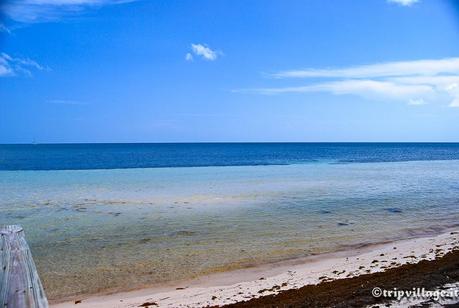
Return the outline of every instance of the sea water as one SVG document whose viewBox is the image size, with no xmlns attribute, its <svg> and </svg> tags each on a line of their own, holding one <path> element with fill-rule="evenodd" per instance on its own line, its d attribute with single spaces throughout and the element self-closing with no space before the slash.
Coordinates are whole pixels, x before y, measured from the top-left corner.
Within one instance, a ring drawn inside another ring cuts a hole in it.
<svg viewBox="0 0 459 308">
<path fill-rule="evenodd" d="M 123 290 L 191 278 L 206 274 L 351 248 L 355 246 L 440 232 L 459 223 L 459 144 L 303 144 L 162 144 L 54 145 L 0 145 L 0 224 L 22 224 L 48 295 L 52 299 L 81 294 L 112 290 Z"/>
</svg>

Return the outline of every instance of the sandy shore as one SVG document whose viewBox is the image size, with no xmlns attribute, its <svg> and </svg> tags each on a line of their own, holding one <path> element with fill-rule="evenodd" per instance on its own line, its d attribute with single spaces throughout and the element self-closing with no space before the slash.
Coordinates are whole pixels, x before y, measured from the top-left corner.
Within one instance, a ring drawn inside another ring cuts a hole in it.
<svg viewBox="0 0 459 308">
<path fill-rule="evenodd" d="M 52 307 L 86 307 L 179 307 L 195 307 L 218 306 L 237 303 L 301 288 L 305 286 L 334 281 L 338 279 L 357 277 L 373 273 L 381 272 L 407 264 L 414 264 L 424 260 L 435 260 L 458 248 L 459 244 L 459 230 L 450 230 L 439 235 L 405 240 L 353 249 L 349 251 L 319 255 L 297 260 L 289 261 L 225 273 L 211 275 L 183 283 L 166 287 L 145 289 L 131 292 L 77 298 L 71 301 L 60 303 L 52 303 Z"/>
</svg>

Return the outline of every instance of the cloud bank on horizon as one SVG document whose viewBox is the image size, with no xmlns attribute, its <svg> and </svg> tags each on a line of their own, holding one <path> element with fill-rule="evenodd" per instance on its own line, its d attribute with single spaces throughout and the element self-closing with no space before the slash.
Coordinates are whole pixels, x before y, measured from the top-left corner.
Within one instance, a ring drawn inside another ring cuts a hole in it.
<svg viewBox="0 0 459 308">
<path fill-rule="evenodd" d="M 429 103 L 446 102 L 451 107 L 459 107 L 459 58 L 446 58 L 448 59 L 404 61 L 381 63 L 341 68 L 312 69 L 283 71 L 269 75 L 275 79 L 320 78 L 325 81 L 309 83 L 303 86 L 261 88 L 237 91 L 252 92 L 263 94 L 300 93 L 317 92 L 325 92 L 337 95 L 351 94 L 370 99 L 381 100 L 401 101 L 413 105 L 421 105 Z"/>
</svg>

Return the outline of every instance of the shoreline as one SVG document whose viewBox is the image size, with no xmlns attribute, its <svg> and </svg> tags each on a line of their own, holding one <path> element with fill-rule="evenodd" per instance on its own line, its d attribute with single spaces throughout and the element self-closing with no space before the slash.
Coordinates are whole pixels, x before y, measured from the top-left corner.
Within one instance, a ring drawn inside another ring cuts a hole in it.
<svg viewBox="0 0 459 308">
<path fill-rule="evenodd" d="M 51 307 L 62 308 L 73 306 L 78 302 L 78 307 L 136 307 L 143 306 L 160 307 L 188 307 L 221 306 L 233 304 L 277 294 L 311 285 L 327 283 L 345 278 L 350 279 L 361 276 L 367 276 L 424 260 L 431 261 L 437 259 L 458 248 L 459 242 L 459 228 L 453 228 L 437 235 L 426 236 L 383 243 L 366 245 L 360 247 L 332 253 L 320 254 L 299 259 L 295 259 L 227 272 L 211 274 L 191 280 L 161 285 L 133 291 L 80 296 L 51 302 Z"/>
<path fill-rule="evenodd" d="M 344 278 L 280 292 L 279 294 L 263 296 L 243 302 L 221 306 L 212 307 L 238 308 L 291 307 L 365 307 L 369 308 L 382 307 L 392 307 L 396 308 L 409 307 L 456 307 L 459 302 L 459 246 L 452 251 L 434 260 L 423 260 L 416 263 L 406 264 L 383 271 L 371 274 L 366 274 L 350 278 Z"/>
</svg>

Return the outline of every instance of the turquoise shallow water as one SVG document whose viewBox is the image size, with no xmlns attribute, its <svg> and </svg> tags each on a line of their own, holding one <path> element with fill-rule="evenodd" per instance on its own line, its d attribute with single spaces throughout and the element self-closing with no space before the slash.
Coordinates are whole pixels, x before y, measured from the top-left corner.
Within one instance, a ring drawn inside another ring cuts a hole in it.
<svg viewBox="0 0 459 308">
<path fill-rule="evenodd" d="M 315 163 L 284 165 L 181 168 L 151 168 L 96 170 L 18 171 L 0 171 L 0 224 L 18 223 L 24 226 L 34 257 L 50 298 L 57 298 L 112 289 L 126 289 L 194 277 L 198 275 L 343 249 L 351 245 L 358 245 L 414 236 L 439 231 L 459 223 L 459 160 L 434 161 L 384 162 L 341 164 Z"/>
</svg>

